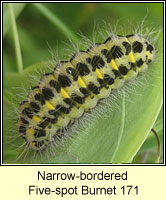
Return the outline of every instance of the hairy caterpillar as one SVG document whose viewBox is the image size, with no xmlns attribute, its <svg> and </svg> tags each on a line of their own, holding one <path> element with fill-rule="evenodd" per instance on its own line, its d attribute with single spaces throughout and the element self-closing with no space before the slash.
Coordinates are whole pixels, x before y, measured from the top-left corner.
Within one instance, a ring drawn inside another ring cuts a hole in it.
<svg viewBox="0 0 166 200">
<path fill-rule="evenodd" d="M 140 35 L 134 34 L 132 35 L 122 36 L 116 35 L 112 35 L 102 43 L 97 43 L 89 48 L 87 51 L 81 51 L 76 54 L 68 61 L 62 61 L 57 64 L 52 73 L 47 73 L 42 76 L 38 86 L 32 88 L 29 93 L 27 100 L 21 103 L 19 109 L 18 129 L 21 137 L 23 137 L 29 147 L 38 151 L 44 149 L 51 141 L 62 137 L 65 133 L 60 130 L 63 128 L 72 126 L 75 120 L 83 115 L 83 113 L 96 106 L 100 99 L 106 98 L 110 95 L 111 91 L 123 85 L 125 81 L 135 78 L 139 72 L 143 72 L 147 69 L 149 64 L 153 61 L 155 54 L 155 48 L 145 39 Z"/>
</svg>

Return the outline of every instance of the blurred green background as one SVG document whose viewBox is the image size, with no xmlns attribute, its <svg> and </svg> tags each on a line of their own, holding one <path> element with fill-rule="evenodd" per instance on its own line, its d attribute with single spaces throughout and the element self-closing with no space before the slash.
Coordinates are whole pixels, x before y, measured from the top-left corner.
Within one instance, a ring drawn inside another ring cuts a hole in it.
<svg viewBox="0 0 166 200">
<path fill-rule="evenodd" d="M 89 38 L 93 38 L 93 33 L 94 23 L 101 24 L 105 21 L 107 23 L 114 26 L 118 21 L 118 25 L 124 25 L 129 22 L 132 24 L 136 24 L 137 22 L 141 22 L 146 15 L 146 21 L 150 27 L 157 26 L 162 27 L 163 23 L 163 3 L 45 3 L 36 5 L 35 3 L 13 3 L 14 13 L 15 13 L 17 26 L 21 49 L 24 69 L 33 64 L 51 59 L 50 46 L 53 53 L 59 52 L 69 43 L 68 36 L 63 30 L 59 28 L 57 24 L 52 22 L 46 13 L 42 12 L 39 6 L 42 5 L 42 8 L 47 9 L 48 15 L 52 15 L 60 20 L 60 22 L 66 26 L 73 36 L 73 38 L 78 38 L 79 31 Z M 13 37 L 11 28 L 11 24 L 8 7 L 6 3 L 3 3 L 3 76 L 4 89 L 10 90 L 8 83 L 5 77 L 7 72 L 17 72 L 17 68 Z M 141 162 L 145 162 L 149 163 L 155 160 L 156 153 L 157 151 L 156 140 L 153 134 L 151 134 L 135 158 L 133 162 L 137 163 Z M 162 115 L 163 111 L 161 111 L 159 120 L 162 125 Z M 162 128 L 160 127 L 161 132 L 160 135 L 161 143 L 162 141 Z M 121 34 L 118 31 L 117 29 L 117 34 Z M 64 55 L 62 51 L 60 55 Z"/>
</svg>

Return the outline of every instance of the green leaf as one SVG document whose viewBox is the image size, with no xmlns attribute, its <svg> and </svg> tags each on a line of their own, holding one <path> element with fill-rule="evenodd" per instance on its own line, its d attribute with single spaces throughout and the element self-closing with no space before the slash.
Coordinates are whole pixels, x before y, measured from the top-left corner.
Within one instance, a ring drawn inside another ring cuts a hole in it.
<svg viewBox="0 0 166 200">
<path fill-rule="evenodd" d="M 158 132 L 161 131 L 163 131 L 163 105 L 162 107 L 156 121 L 153 128 Z"/>
<path fill-rule="evenodd" d="M 10 90 L 14 95 L 21 94 L 20 97 L 22 94 L 25 98 L 27 95 L 24 91 L 24 95 L 23 93 L 23 90 L 29 90 L 31 86 L 32 87 L 38 84 L 41 74 L 45 72 L 45 71 L 49 72 L 49 70 L 45 67 L 49 65 L 49 63 L 41 62 L 43 63 L 36 64 L 25 69 L 23 73 L 24 74 L 20 74 L 16 72 L 6 73 L 6 77 Z M 20 100 L 21 98 L 17 99 Z"/>
<path fill-rule="evenodd" d="M 22 143 L 22 139 L 19 137 L 18 136 L 16 124 L 16 117 L 15 119 L 16 114 L 12 103 L 13 95 L 10 93 L 6 91 L 4 91 L 3 94 L 3 107 L 4 105 L 3 114 L 3 162 L 6 163 L 11 157 L 12 161 L 16 158 L 18 154 L 19 149 L 18 148 Z"/>
</svg>

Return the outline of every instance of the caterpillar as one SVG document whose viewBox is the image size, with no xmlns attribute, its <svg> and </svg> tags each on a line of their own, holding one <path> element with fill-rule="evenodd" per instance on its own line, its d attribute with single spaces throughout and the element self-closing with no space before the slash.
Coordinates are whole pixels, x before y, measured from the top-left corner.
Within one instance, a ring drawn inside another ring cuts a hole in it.
<svg viewBox="0 0 166 200">
<path fill-rule="evenodd" d="M 150 42 L 140 35 L 134 34 L 125 36 L 117 35 L 111 35 L 102 43 L 96 43 L 88 48 L 86 51 L 78 51 L 69 61 L 62 61 L 58 62 L 51 73 L 43 74 L 38 85 L 30 89 L 27 100 L 22 102 L 19 107 L 18 124 L 18 131 L 21 136 L 29 147 L 37 151 L 44 150 L 51 142 L 64 134 L 61 130 L 63 128 L 72 126 L 72 124 L 86 112 L 95 107 L 101 100 L 106 98 L 110 95 L 112 91 L 122 86 L 125 82 L 135 78 L 140 72 L 144 72 L 154 59 L 155 53 L 155 49 L 153 45 L 149 43 Z"/>
</svg>

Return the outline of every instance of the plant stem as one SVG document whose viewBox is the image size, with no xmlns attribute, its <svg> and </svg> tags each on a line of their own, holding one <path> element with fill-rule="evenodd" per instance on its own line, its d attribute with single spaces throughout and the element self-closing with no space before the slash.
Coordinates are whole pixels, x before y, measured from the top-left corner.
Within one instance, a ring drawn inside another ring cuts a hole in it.
<svg viewBox="0 0 166 200">
<path fill-rule="evenodd" d="M 54 24 L 61 30 L 62 30 L 64 34 L 70 38 L 75 42 L 77 43 L 78 41 L 78 39 L 72 31 L 56 16 L 48 9 L 43 5 L 40 3 L 33 3 L 34 6 L 41 12 Z"/>
<path fill-rule="evenodd" d="M 159 163 L 160 159 L 160 151 L 161 147 L 159 138 L 157 133 L 152 127 L 152 130 L 151 130 L 154 134 L 156 138 L 158 147 L 156 160 L 155 163 Z"/>
<path fill-rule="evenodd" d="M 18 71 L 21 75 L 23 72 L 23 67 L 22 58 L 20 46 L 18 34 L 16 23 L 14 14 L 12 4 L 10 3 L 8 3 L 8 6 L 11 19 L 11 24 L 13 33 L 14 41 L 15 49 L 17 64 Z"/>
</svg>

